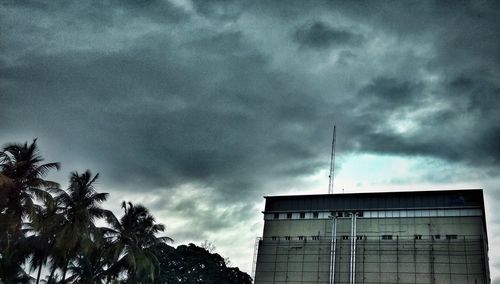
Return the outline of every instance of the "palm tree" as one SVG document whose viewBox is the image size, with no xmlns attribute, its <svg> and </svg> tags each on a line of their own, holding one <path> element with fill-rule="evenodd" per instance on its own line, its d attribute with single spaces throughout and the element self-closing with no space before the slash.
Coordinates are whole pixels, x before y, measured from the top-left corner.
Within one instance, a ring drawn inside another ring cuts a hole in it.
<svg viewBox="0 0 500 284">
<path fill-rule="evenodd" d="M 67 192 L 63 192 L 58 195 L 63 205 L 66 219 L 61 231 L 58 234 L 55 246 L 61 252 L 54 257 L 53 266 L 59 266 L 62 270 L 62 280 L 64 283 L 67 270 L 71 261 L 76 259 L 79 253 L 84 253 L 91 247 L 94 235 L 97 234 L 98 229 L 94 223 L 95 220 L 113 214 L 108 210 L 101 208 L 101 204 L 107 199 L 108 193 L 100 193 L 96 192 L 94 185 L 99 175 L 94 175 L 88 170 L 81 174 L 77 172 L 72 172 L 70 176 L 70 183 Z"/>
<path fill-rule="evenodd" d="M 0 205 L 0 279 L 4 279 L 5 282 L 9 282 L 13 275 L 20 276 L 19 280 L 12 280 L 13 282 L 24 280 L 29 278 L 22 268 L 22 264 L 26 259 L 29 253 L 24 249 L 25 237 L 25 233 L 23 229 L 23 218 L 32 219 L 36 212 L 37 207 L 35 200 L 39 199 L 44 200 L 48 200 L 52 197 L 47 190 L 60 187 L 57 183 L 42 179 L 50 170 L 60 168 L 59 163 L 49 163 L 43 164 L 43 159 L 39 154 L 36 139 L 30 144 L 26 143 L 22 144 L 15 143 L 6 145 L 0 153 L 0 196 L 1 200 Z"/>
<path fill-rule="evenodd" d="M 109 268 L 112 262 L 109 252 L 110 243 L 106 237 L 107 232 L 107 228 L 103 228 L 98 230 L 94 233 L 91 245 L 84 251 L 79 253 L 74 262 L 70 264 L 69 269 L 72 275 L 66 280 L 71 283 L 93 284 L 102 283 L 107 278 L 109 278 L 107 268 Z"/>
<path fill-rule="evenodd" d="M 124 270 L 127 270 L 127 283 L 152 283 L 159 270 L 159 262 L 153 252 L 153 247 L 163 242 L 172 241 L 170 237 L 157 237 L 156 234 L 165 230 L 164 225 L 156 223 L 154 218 L 144 206 L 130 203 L 122 202 L 122 207 L 126 213 L 119 220 L 115 217 L 110 215 L 108 221 L 112 238 L 112 247 L 114 258 L 116 263 L 110 267 L 110 272 L 117 274 Z"/>
<path fill-rule="evenodd" d="M 15 143 L 6 145 L 0 153 L 0 173 L 3 177 L 2 180 L 6 181 L 10 181 L 10 186 L 1 188 L 7 198 L 5 214 L 14 216 L 15 221 L 14 227 L 20 230 L 21 221 L 22 217 L 29 215 L 34 212 L 34 198 L 45 199 L 52 197 L 45 189 L 59 188 L 59 184 L 52 181 L 42 179 L 51 169 L 60 170 L 60 163 L 50 163 L 42 164 L 44 159 L 39 155 L 39 151 L 35 139 L 29 146 L 28 143 L 20 144 Z"/>
<path fill-rule="evenodd" d="M 54 248 L 57 234 L 64 224 L 65 219 L 61 205 L 61 200 L 57 198 L 45 200 L 42 206 L 37 207 L 37 213 L 32 220 L 28 228 L 34 233 L 27 237 L 29 246 L 31 251 L 30 266 L 31 271 L 32 271 L 38 268 L 36 283 L 37 284 L 39 283 L 41 274 L 42 267 L 47 263 L 48 258 L 52 256 L 55 253 Z"/>
</svg>

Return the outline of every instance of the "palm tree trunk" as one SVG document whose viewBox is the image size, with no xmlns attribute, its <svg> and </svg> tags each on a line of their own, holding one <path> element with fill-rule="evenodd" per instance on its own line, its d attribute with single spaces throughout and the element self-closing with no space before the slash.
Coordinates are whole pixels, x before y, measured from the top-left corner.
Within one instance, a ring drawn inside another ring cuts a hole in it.
<svg viewBox="0 0 500 284">
<path fill-rule="evenodd" d="M 40 276 L 41 276 L 42 262 L 39 267 L 37 275 L 36 284 L 39 284 Z"/>
<path fill-rule="evenodd" d="M 49 276 L 48 282 L 51 283 L 52 279 L 53 279 L 53 275 L 54 275 L 56 269 L 56 265 L 53 265 L 52 270 L 51 268 L 51 272 Z"/>
<path fill-rule="evenodd" d="M 65 278 L 67 270 L 68 264 L 68 262 L 66 262 L 66 263 L 63 270 L 62 278 L 61 283 L 65 283 Z"/>
</svg>

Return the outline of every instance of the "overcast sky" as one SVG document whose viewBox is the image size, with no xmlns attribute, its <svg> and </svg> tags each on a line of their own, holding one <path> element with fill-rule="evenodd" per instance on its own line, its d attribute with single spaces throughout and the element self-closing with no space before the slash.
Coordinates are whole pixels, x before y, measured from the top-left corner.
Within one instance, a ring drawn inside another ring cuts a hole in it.
<svg viewBox="0 0 500 284">
<path fill-rule="evenodd" d="M 332 124 L 337 124 L 337 148 L 336 191 L 355 192 L 369 191 L 462 188 L 484 188 L 487 206 L 492 277 L 500 284 L 500 218 L 492 213 L 500 204 L 500 1 L 234 1 L 176 0 L 16 1 L 2 0 L 0 12 L 0 144 L 29 141 L 37 137 L 46 161 L 61 161 L 64 169 L 49 176 L 66 186 L 69 173 L 74 170 L 100 172 L 99 190 L 112 193 L 107 206 L 120 214 L 119 205 L 122 200 L 144 203 L 167 228 L 167 234 L 179 244 L 210 240 L 221 254 L 230 258 L 233 264 L 250 273 L 255 239 L 262 234 L 263 195 L 327 193 Z"/>
</svg>

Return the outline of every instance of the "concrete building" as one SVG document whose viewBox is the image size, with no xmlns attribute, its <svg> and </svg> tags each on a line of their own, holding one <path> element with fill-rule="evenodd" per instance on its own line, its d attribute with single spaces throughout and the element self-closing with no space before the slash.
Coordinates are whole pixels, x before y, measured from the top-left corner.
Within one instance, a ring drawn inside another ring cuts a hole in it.
<svg viewBox="0 0 500 284">
<path fill-rule="evenodd" d="M 300 283 L 444 283 L 490 283 L 488 259 L 488 247 L 483 195 L 482 190 L 455 190 L 449 191 L 396 192 L 289 196 L 266 196 L 263 237 L 258 239 L 254 267 L 255 284 Z"/>
</svg>

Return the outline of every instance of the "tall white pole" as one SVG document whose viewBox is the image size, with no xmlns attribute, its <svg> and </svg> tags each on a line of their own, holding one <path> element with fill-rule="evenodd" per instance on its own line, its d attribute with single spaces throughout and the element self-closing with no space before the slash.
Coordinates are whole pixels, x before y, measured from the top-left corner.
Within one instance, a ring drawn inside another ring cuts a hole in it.
<svg viewBox="0 0 500 284">
<path fill-rule="evenodd" d="M 357 237 L 357 213 L 355 213 L 354 216 L 354 224 L 353 243 L 353 271 L 352 275 L 353 279 L 353 283 L 355 283 L 356 275 L 356 255 Z"/>
<path fill-rule="evenodd" d="M 351 217 L 351 227 L 350 246 L 350 264 L 349 283 L 352 284 L 353 284 L 353 279 L 352 275 L 353 271 L 353 241 L 354 223 L 354 215 L 352 212 Z"/>
<path fill-rule="evenodd" d="M 335 276 L 336 256 L 336 216 L 332 216 L 332 229 L 331 246 L 331 250 L 330 255 L 331 253 L 330 266 L 330 278 L 329 284 L 334 284 L 335 282 Z"/>
</svg>

